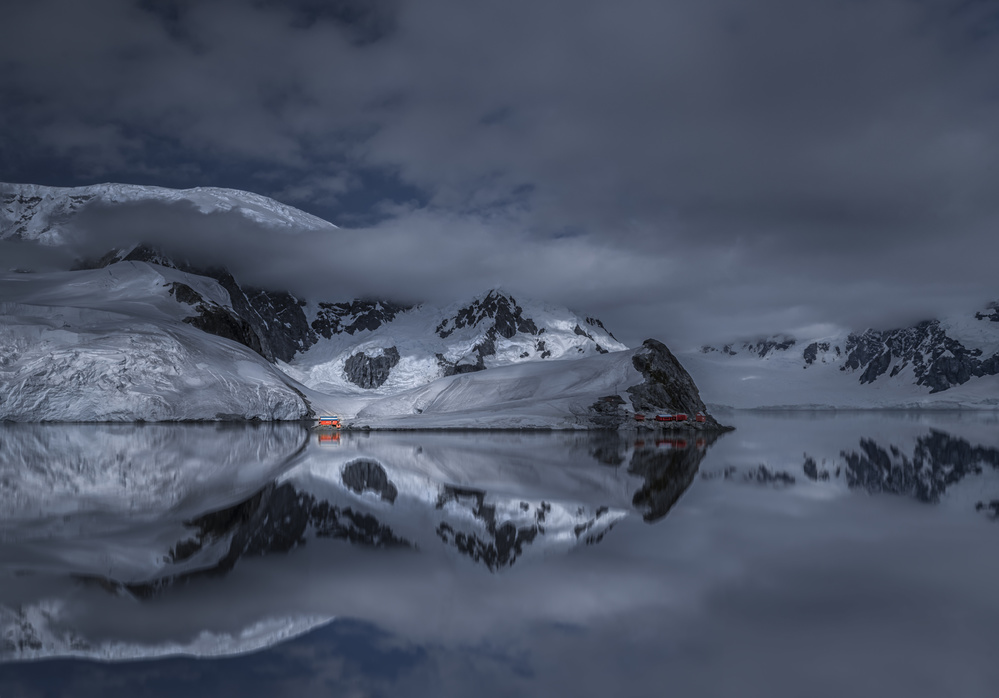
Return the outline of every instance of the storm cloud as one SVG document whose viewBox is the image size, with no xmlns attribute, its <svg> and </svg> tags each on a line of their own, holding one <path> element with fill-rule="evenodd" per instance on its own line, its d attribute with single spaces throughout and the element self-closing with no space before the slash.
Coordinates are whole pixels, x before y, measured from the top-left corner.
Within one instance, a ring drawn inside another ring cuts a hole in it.
<svg viewBox="0 0 999 698">
<path fill-rule="evenodd" d="M 345 226 L 337 256 L 317 255 L 312 241 L 290 252 L 288 240 L 261 232 L 247 235 L 272 252 L 269 269 L 245 265 L 266 284 L 336 277 L 330 292 L 443 299 L 497 285 L 598 313 L 627 342 L 653 335 L 682 346 L 749 334 L 796 331 L 811 324 L 888 325 L 948 312 L 973 310 L 998 296 L 991 267 L 999 248 L 999 5 L 989 0 L 792 1 L 603 2 L 544 0 L 473 4 L 452 0 L 303 2 L 127 0 L 43 0 L 6 9 L 0 42 L 0 180 L 69 185 L 107 180 L 182 186 L 232 186 L 270 195 Z"/>
</svg>

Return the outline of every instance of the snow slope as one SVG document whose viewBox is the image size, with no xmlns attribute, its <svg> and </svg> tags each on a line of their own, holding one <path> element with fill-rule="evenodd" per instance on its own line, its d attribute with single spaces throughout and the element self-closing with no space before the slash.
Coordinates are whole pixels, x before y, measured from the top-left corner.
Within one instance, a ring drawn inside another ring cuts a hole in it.
<svg viewBox="0 0 999 698">
<path fill-rule="evenodd" d="M 148 421 L 202 419 L 301 419 L 311 415 L 300 386 L 247 347 L 202 331 L 181 321 L 192 314 L 191 308 L 171 297 L 170 286 L 177 281 L 201 290 L 206 298 L 227 303 L 225 291 L 206 279 L 152 265 L 128 262 L 99 270 L 49 274 L 0 274 L 0 379 L 0 419 L 15 421 Z"/>
<path fill-rule="evenodd" d="M 416 426 L 432 427 L 553 428 L 585 428 L 591 425 L 589 408 L 600 397 L 614 395 L 630 401 L 626 389 L 644 380 L 631 361 L 638 349 L 574 360 L 550 363 L 530 362 L 439 379 L 427 384 L 371 402 L 353 417 L 352 424 L 376 427 L 410 428 Z"/>
</svg>

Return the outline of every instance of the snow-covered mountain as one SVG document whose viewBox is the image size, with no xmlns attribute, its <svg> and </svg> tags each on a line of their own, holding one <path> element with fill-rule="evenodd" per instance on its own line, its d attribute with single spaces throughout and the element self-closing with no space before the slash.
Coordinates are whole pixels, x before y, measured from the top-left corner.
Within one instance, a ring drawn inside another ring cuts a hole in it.
<svg viewBox="0 0 999 698">
<path fill-rule="evenodd" d="M 190 204 L 203 213 L 234 211 L 253 221 L 279 229 L 296 230 L 335 230 L 336 226 L 317 217 L 263 196 L 243 191 L 210 187 L 204 187 L 182 190 L 151 186 L 108 183 L 72 188 L 49 187 L 40 185 L 0 183 L 0 239 L 36 240 L 46 244 L 59 244 L 65 242 L 63 226 L 88 204 L 97 203 L 109 205 L 150 201 L 165 203 L 185 202 Z"/>
<path fill-rule="evenodd" d="M 129 248 L 110 250 L 100 260 L 81 260 L 76 271 L 53 273 L 0 272 L 0 346 L 1 418 L 18 421 L 56 420 L 301 419 L 320 411 L 338 413 L 360 426 L 485 426 L 578 428 L 623 425 L 629 412 L 663 410 L 703 411 L 704 407 L 687 373 L 663 345 L 652 342 L 634 351 L 617 341 L 598 319 L 548 304 L 521 300 L 495 289 L 443 308 L 427 305 L 407 306 L 380 299 L 300 299 L 286 292 L 247 287 L 224 268 L 203 269 L 171 258 L 138 239 Z M 108 205 L 139 200 L 192 202 L 200 211 L 236 210 L 257 223 L 291 231 L 334 226 L 255 194 L 219 189 L 176 190 L 111 184 L 73 189 L 1 184 L 0 239 L 17 238 L 51 246 L 66 244 L 72 218 L 94 200 Z"/>
<path fill-rule="evenodd" d="M 840 331 L 821 336 L 800 338 L 781 336 L 735 342 L 718 347 L 708 346 L 683 354 L 683 361 L 711 404 L 740 408 L 785 407 L 834 408 L 941 408 L 964 407 L 994 408 L 999 406 L 999 304 L 993 302 L 986 307 L 960 315 L 889 330 L 868 329 L 860 332 Z"/>
</svg>

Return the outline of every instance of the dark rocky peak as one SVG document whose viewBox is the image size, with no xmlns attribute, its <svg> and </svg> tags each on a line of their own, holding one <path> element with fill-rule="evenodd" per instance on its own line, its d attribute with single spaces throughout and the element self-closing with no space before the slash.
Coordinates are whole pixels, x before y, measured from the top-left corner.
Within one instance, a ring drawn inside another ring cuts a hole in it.
<svg viewBox="0 0 999 698">
<path fill-rule="evenodd" d="M 717 352 L 732 356 L 739 354 L 734 348 L 734 344 L 724 344 L 721 348 L 709 345 L 704 345 L 700 348 L 700 352 L 706 354 Z M 753 346 L 748 343 L 744 343 L 745 347 Z"/>
<path fill-rule="evenodd" d="M 852 334 L 847 338 L 846 347 L 847 358 L 841 370 L 861 370 L 860 383 L 872 383 L 891 369 L 891 378 L 911 365 L 917 384 L 927 386 L 935 393 L 966 382 L 973 377 L 999 374 L 999 353 L 983 359 L 981 349 L 969 349 L 946 333 L 937 320 L 927 320 L 910 327 L 884 331 L 870 329 L 860 334 Z"/>
<path fill-rule="evenodd" d="M 113 261 L 136 261 L 149 263 L 171 268 L 191 268 L 191 265 L 186 261 L 178 265 L 167 255 L 161 251 L 153 247 L 144 244 L 140 244 L 129 251 L 119 253 L 119 258 Z"/>
<path fill-rule="evenodd" d="M 796 341 L 793 337 L 787 336 L 777 336 L 743 343 L 743 349 L 764 358 L 770 353 L 776 351 L 785 351 L 795 345 Z M 727 345 L 727 353 L 735 353 L 731 351 L 731 345 Z"/>
<path fill-rule="evenodd" d="M 319 339 L 310 327 L 304 311 L 305 302 L 284 291 L 273 291 L 251 287 L 244 287 L 225 267 L 215 267 L 204 269 L 180 266 L 180 270 L 213 278 L 228 292 L 232 306 L 237 315 L 248 323 L 261 339 L 261 355 L 270 361 L 290 361 L 298 352 L 306 350 Z"/>
<path fill-rule="evenodd" d="M 412 306 L 397 304 L 382 300 L 359 299 L 350 302 L 334 303 L 320 302 L 317 315 L 311 326 L 314 331 L 328 339 L 337 334 L 345 333 L 352 335 L 359 331 L 374 331 L 386 323 L 391 321 L 400 313 L 412 308 Z"/>
<path fill-rule="evenodd" d="M 634 366 L 645 378 L 644 382 L 628 389 L 634 409 L 638 412 L 685 412 L 691 415 L 701 412 L 706 413 L 706 409 L 692 378 L 676 358 L 664 344 L 649 338 L 643 344 L 643 349 L 636 353 L 633 359 Z M 719 424 L 709 415 L 704 427 L 720 428 Z"/>
<path fill-rule="evenodd" d="M 497 332 L 495 327 L 490 327 L 480 341 L 476 343 L 471 352 L 459 362 L 449 361 L 441 353 L 435 354 L 443 376 L 449 376 L 486 370 L 485 358 L 496 354 L 496 347 L 495 343 Z M 543 351 L 542 358 L 547 358 Z M 546 353 L 550 356 L 550 352 Z"/>
<path fill-rule="evenodd" d="M 363 352 L 359 352 L 352 355 L 346 360 L 344 367 L 344 374 L 347 380 L 364 389 L 371 389 L 378 388 L 386 382 L 390 375 L 391 370 L 399 363 L 401 357 L 396 347 L 390 347 L 371 355 Z"/>
<path fill-rule="evenodd" d="M 524 317 L 523 308 L 517 304 L 514 298 L 496 290 L 492 290 L 484 298 L 476 300 L 461 309 L 452 317 L 444 319 L 435 330 L 442 339 L 448 337 L 456 330 L 468 327 L 477 327 L 488 322 L 490 327 L 495 328 L 497 334 L 507 339 L 512 338 L 517 332 L 538 335 L 538 328 L 532 319 Z"/>
<path fill-rule="evenodd" d="M 604 327 L 603 323 L 599 319 L 591 317 L 586 317 L 585 320 L 586 324 L 598 328 L 604 332 L 613 339 L 617 341 L 613 334 Z"/>
<path fill-rule="evenodd" d="M 191 306 L 196 314 L 183 319 L 183 321 L 205 332 L 237 342 L 263 355 L 261 338 L 254 330 L 252 326 L 229 309 L 207 299 L 186 284 L 175 282 L 168 287 L 170 295 L 174 296 L 178 302 Z"/>
<path fill-rule="evenodd" d="M 829 342 L 812 342 L 803 350 L 803 358 L 806 365 L 811 365 L 817 360 L 820 352 L 824 354 L 830 351 L 831 346 Z M 837 357 L 841 354 L 841 349 L 837 346 L 835 350 Z"/>
<path fill-rule="evenodd" d="M 142 262 L 159 265 L 164 267 L 185 270 L 191 269 L 192 265 L 187 263 L 177 264 L 171 257 L 155 247 L 141 243 L 129 249 L 112 249 L 97 259 L 83 259 L 77 263 L 74 269 L 96 269 L 103 268 L 115 263 L 127 261 Z M 196 271 L 189 273 L 205 274 Z"/>
</svg>

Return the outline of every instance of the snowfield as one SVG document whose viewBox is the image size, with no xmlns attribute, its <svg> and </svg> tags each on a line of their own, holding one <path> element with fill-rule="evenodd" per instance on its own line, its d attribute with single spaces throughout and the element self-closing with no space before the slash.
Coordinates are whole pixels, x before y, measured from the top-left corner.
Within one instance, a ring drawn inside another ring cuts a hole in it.
<svg viewBox="0 0 999 698">
<path fill-rule="evenodd" d="M 0 275 L 0 341 L 0 419 L 12 421 L 165 421 L 236 419 L 287 420 L 309 418 L 310 409 L 297 384 L 246 346 L 205 333 L 181 321 L 190 311 L 169 297 L 169 285 L 177 280 L 201 290 L 206 297 L 229 303 L 224 290 L 205 279 L 150 264 L 126 262 L 105 269 L 62 273 Z"/>
<path fill-rule="evenodd" d="M 630 350 L 570 361 L 547 363 L 534 362 L 443 378 L 396 395 L 379 399 L 361 408 L 349 423 L 377 428 L 588 428 L 590 424 L 588 409 L 600 397 L 616 395 L 627 401 L 626 388 L 643 382 L 643 377 L 634 367 L 632 360 L 636 351 Z"/>
</svg>

